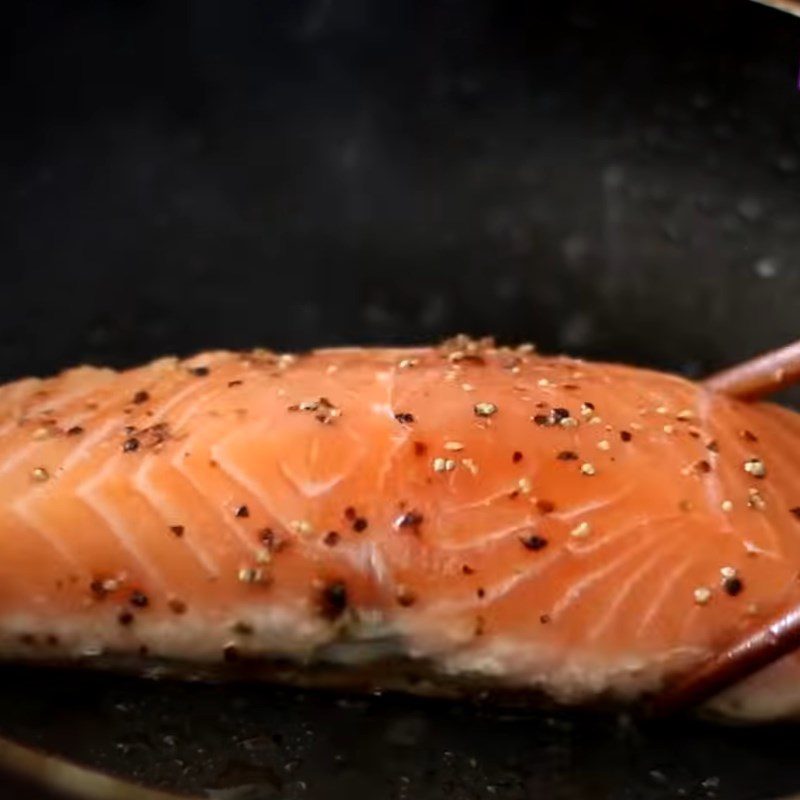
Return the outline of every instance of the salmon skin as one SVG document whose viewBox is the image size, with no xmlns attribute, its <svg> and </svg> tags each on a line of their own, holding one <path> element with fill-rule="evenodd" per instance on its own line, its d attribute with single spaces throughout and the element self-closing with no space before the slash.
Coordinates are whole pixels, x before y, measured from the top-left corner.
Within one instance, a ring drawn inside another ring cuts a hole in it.
<svg viewBox="0 0 800 800">
<path fill-rule="evenodd" d="M 82 366 L 45 380 L 26 379 L 0 387 L 0 656 L 6 659 L 163 666 L 205 674 L 231 662 L 262 668 L 265 677 L 447 693 L 458 689 L 511 691 L 570 704 L 641 701 L 783 607 L 800 601 L 800 416 L 776 405 L 735 401 L 679 377 L 631 367 L 538 356 L 529 345 L 511 349 L 459 337 L 433 349 L 326 349 L 295 357 L 262 351 L 205 353 L 183 361 L 171 357 L 124 372 Z M 800 660 L 791 655 L 717 698 L 712 708 L 731 717 L 770 718 L 795 715 L 800 709 Z"/>
</svg>

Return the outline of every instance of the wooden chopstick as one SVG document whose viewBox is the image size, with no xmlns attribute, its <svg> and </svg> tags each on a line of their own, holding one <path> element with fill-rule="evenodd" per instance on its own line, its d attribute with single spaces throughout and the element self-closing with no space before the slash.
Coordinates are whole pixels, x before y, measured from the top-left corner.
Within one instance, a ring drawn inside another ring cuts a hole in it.
<svg viewBox="0 0 800 800">
<path fill-rule="evenodd" d="M 797 0 L 755 0 L 755 2 L 792 14 L 796 16 L 800 16 L 800 2 Z"/>
<path fill-rule="evenodd" d="M 5 789 L 9 784 L 28 796 L 34 796 L 28 793 L 35 790 L 37 798 L 49 800 L 192 800 L 190 796 L 174 794 L 147 788 L 74 764 L 59 757 L 49 755 L 0 737 L 0 782 Z"/>
<path fill-rule="evenodd" d="M 705 388 L 744 400 L 757 400 L 800 382 L 800 340 L 791 344 L 756 357 L 713 375 L 704 381 Z"/>
</svg>

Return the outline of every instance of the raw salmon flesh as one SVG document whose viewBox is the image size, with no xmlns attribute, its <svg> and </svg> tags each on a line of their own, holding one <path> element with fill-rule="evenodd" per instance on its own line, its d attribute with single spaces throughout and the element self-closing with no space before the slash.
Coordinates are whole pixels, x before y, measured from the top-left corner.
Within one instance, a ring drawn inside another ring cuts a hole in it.
<svg viewBox="0 0 800 800">
<path fill-rule="evenodd" d="M 636 703 L 664 689 L 782 610 L 800 605 L 800 415 L 775 405 L 742 402 L 676 376 L 631 367 L 538 356 L 531 347 L 509 348 L 458 338 L 434 349 L 324 349 L 295 357 L 262 351 L 205 353 L 186 360 L 168 358 L 124 372 L 82 366 L 45 380 L 26 379 L 0 387 L 0 657 L 13 660 L 94 663 L 152 672 L 203 675 L 233 670 L 270 679 L 443 694 L 503 692 L 578 704 L 609 700 Z M 800 658 L 790 654 L 716 697 L 709 706 L 730 717 L 784 718 L 800 713 Z"/>
</svg>

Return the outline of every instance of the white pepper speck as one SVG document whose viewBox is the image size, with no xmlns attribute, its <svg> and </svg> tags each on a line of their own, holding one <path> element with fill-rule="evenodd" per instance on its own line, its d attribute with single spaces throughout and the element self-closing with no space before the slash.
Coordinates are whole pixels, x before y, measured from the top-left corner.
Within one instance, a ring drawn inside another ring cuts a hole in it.
<svg viewBox="0 0 800 800">
<path fill-rule="evenodd" d="M 498 408 L 494 403 L 488 402 L 479 402 L 474 405 L 474 412 L 477 416 L 484 417 L 490 417 L 498 412 Z"/>
<path fill-rule="evenodd" d="M 477 475 L 479 471 L 478 467 L 474 460 L 470 458 L 465 458 L 461 460 L 462 465 L 473 475 Z"/>
<path fill-rule="evenodd" d="M 747 503 L 748 507 L 757 510 L 764 510 L 766 507 L 766 503 L 759 491 L 754 488 L 748 488 L 748 498 Z"/>
<path fill-rule="evenodd" d="M 238 571 L 238 579 L 240 582 L 249 584 L 262 582 L 264 578 L 264 574 L 262 570 L 255 568 L 243 568 Z"/>
<path fill-rule="evenodd" d="M 754 457 L 746 460 L 743 465 L 745 472 L 746 472 L 754 477 L 761 478 L 766 477 L 766 467 L 763 461 L 760 458 Z"/>
<path fill-rule="evenodd" d="M 309 521 L 305 520 L 293 520 L 289 522 L 289 527 L 294 531 L 301 534 L 309 534 L 313 532 L 313 527 Z"/>
<path fill-rule="evenodd" d="M 589 523 L 585 521 L 582 521 L 570 531 L 570 535 L 576 538 L 585 538 L 589 536 L 591 532 L 591 527 Z"/>
<path fill-rule="evenodd" d="M 712 594 L 711 590 L 707 587 L 701 586 L 695 589 L 693 593 L 695 603 L 698 605 L 706 605 L 710 601 Z"/>
</svg>

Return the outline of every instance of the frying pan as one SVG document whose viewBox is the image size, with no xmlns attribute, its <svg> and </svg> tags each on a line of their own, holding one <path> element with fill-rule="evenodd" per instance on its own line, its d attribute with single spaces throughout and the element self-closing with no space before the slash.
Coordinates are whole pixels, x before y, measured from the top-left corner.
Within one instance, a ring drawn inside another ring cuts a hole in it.
<svg viewBox="0 0 800 800">
<path fill-rule="evenodd" d="M 675 0 L 659 4 L 610 0 L 425 2 L 344 0 L 196 1 L 189 7 L 153 1 L 60 3 L 52 1 L 4 8 L 14 37 L 3 71 L 0 206 L 0 378 L 48 372 L 82 361 L 123 366 L 168 352 L 187 353 L 206 347 L 302 348 L 324 344 L 428 341 L 460 330 L 538 342 L 541 348 L 648 365 L 699 375 L 797 338 L 800 291 L 800 109 L 796 90 L 800 26 L 791 16 L 742 0 Z M 723 728 L 685 719 L 652 723 L 630 716 L 508 711 L 395 697 L 353 697 L 252 685 L 186 684 L 8 666 L 0 669 L 0 736 L 160 790 L 228 800 L 254 798 L 582 798 L 772 798 L 800 792 L 795 727 Z M 8 797 L 126 796 L 121 788 L 0 744 L 0 763 L 17 767 L 3 786 Z"/>
</svg>

